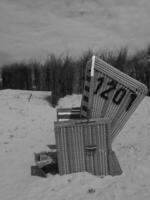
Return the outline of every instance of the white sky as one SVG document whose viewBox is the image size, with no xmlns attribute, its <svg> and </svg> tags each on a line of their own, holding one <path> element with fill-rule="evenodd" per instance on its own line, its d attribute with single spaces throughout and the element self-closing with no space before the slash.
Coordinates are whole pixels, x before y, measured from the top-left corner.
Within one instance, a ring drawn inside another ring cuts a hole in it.
<svg viewBox="0 0 150 200">
<path fill-rule="evenodd" d="M 134 51 L 146 47 L 150 41 L 150 0 L 96 0 L 92 1 L 88 0 L 41 0 L 0 0 L 0 64 L 14 60 L 18 60 L 36 58 L 40 59 L 52 52 L 63 55 L 68 52 L 71 55 L 79 55 L 83 50 L 87 50 L 89 48 L 96 50 L 101 49 L 118 48 L 122 46 L 128 45 L 130 51 Z"/>
</svg>

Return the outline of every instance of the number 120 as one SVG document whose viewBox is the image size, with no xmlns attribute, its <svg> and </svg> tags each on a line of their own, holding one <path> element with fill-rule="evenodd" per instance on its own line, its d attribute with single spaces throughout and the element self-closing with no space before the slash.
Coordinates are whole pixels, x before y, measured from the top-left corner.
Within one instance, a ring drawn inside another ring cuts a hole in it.
<svg viewBox="0 0 150 200">
<path fill-rule="evenodd" d="M 107 100 L 109 99 L 109 95 L 108 95 L 111 91 L 115 91 L 115 93 L 113 97 L 112 102 L 116 104 L 117 105 L 119 105 L 123 100 L 127 92 L 127 90 L 126 89 L 121 87 L 122 88 L 116 89 L 117 85 L 117 82 L 113 80 L 110 80 L 107 84 L 109 87 L 103 91 L 100 91 L 102 92 L 98 95 L 100 96 L 106 100 Z M 137 97 L 137 94 L 132 92 L 130 95 L 129 101 L 126 108 L 126 111 L 128 111 Z M 104 82 L 104 77 L 97 78 L 98 82 L 97 86 L 94 92 L 94 94 L 97 94 L 102 86 Z"/>
</svg>

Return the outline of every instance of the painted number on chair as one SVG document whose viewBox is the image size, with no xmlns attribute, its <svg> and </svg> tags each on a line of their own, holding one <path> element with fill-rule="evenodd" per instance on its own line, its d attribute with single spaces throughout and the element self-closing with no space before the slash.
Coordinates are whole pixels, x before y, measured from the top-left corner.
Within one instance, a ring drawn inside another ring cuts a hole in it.
<svg viewBox="0 0 150 200">
<path fill-rule="evenodd" d="M 97 83 L 98 82 L 94 91 L 94 95 L 98 95 L 107 101 L 108 99 L 109 101 L 109 95 L 112 91 L 114 94 L 112 100 L 113 103 L 117 105 L 120 105 L 125 97 L 127 92 L 127 90 L 125 88 L 121 87 L 118 88 L 117 86 L 118 82 L 113 80 L 110 80 L 106 83 L 107 87 L 107 88 L 102 91 L 101 90 L 102 85 L 104 84 L 105 79 L 104 77 L 100 77 L 97 79 Z M 128 111 L 136 99 L 137 98 L 137 94 L 133 92 L 131 92 L 129 96 L 127 107 L 126 108 L 125 107 L 126 111 Z"/>
</svg>

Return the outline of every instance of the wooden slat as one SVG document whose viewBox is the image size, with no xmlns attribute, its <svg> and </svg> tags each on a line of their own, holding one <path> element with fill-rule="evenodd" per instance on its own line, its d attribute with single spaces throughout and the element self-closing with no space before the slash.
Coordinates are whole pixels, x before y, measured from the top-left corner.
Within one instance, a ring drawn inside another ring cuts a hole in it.
<svg viewBox="0 0 150 200">
<path fill-rule="evenodd" d="M 65 121 L 73 119 L 79 119 L 80 117 L 80 112 L 81 108 L 79 107 L 76 107 L 72 108 L 61 108 L 57 109 L 57 120 L 60 121 Z"/>
</svg>

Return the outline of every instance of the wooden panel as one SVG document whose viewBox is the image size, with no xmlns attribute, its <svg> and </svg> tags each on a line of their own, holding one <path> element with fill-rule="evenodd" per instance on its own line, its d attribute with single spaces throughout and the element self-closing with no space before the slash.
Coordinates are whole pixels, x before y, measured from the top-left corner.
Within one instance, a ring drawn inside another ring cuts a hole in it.
<svg viewBox="0 0 150 200">
<path fill-rule="evenodd" d="M 109 172 L 108 167 L 109 163 L 108 162 L 108 152 L 110 148 L 109 132 L 110 130 L 110 121 L 106 117 L 101 119 L 78 120 L 63 122 L 55 122 L 55 130 L 56 142 L 58 154 L 58 162 L 59 166 L 60 174 L 64 174 L 83 171 L 87 171 L 93 174 L 98 175 L 108 175 Z"/>
</svg>

